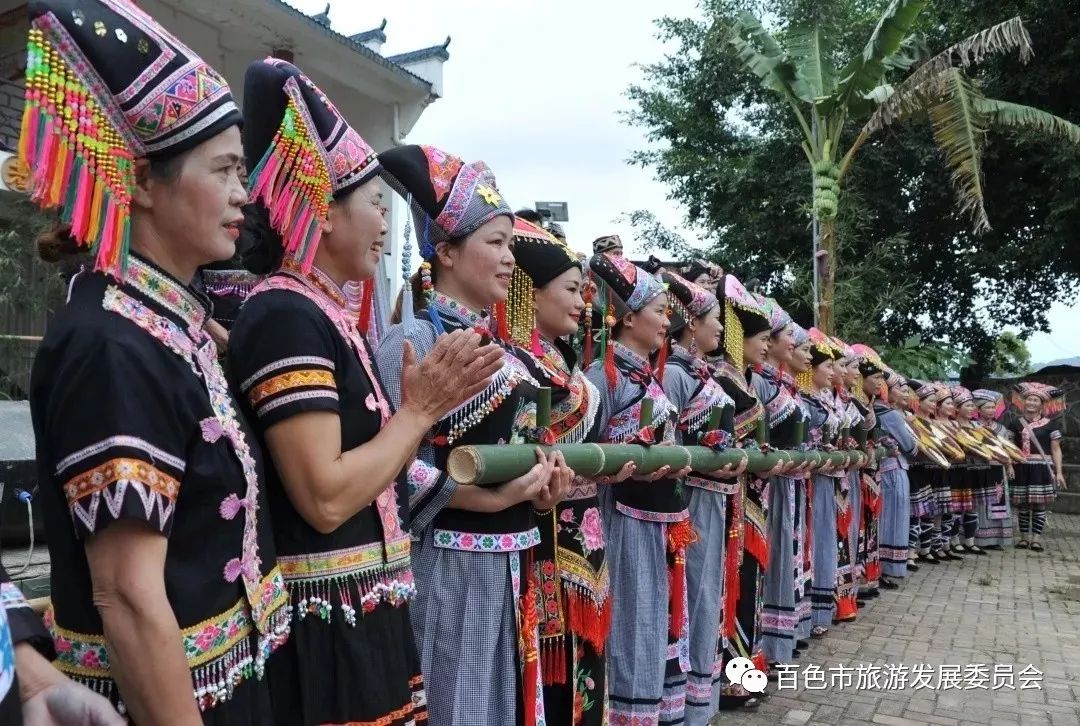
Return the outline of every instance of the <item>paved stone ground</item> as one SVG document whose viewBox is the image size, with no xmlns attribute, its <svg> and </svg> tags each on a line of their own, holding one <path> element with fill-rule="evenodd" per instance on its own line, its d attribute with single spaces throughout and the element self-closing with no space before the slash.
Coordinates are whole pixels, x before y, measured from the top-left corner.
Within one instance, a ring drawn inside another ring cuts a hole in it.
<svg viewBox="0 0 1080 726">
<path fill-rule="evenodd" d="M 778 690 L 775 683 L 768 686 L 772 694 L 756 711 L 742 710 L 721 715 L 715 722 L 752 725 L 882 724 L 886 726 L 917 726 L 929 723 L 944 726 L 1080 726 L 1080 515 L 1050 515 L 1043 554 L 1013 549 L 925 567 L 910 575 L 899 590 L 885 592 L 862 609 L 856 623 L 834 626 L 824 638 L 814 640 L 796 664 L 801 669 L 812 663 L 820 668 L 829 683 L 839 666 L 928 664 L 936 687 L 941 666 L 987 664 L 992 687 L 995 665 L 1011 667 L 1016 688 L 961 689 L 922 688 L 858 690 L 854 687 L 807 689 L 805 675 L 799 675 L 797 689 Z M 1043 673 L 1040 689 L 1021 689 L 1020 672 L 1030 664 Z M 961 688 L 971 683 L 961 678 Z"/>
</svg>

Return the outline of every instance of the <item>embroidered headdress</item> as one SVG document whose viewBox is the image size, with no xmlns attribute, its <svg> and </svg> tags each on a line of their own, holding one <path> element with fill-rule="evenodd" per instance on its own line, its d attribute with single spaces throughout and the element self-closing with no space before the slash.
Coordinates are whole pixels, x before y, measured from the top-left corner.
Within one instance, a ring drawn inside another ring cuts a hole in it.
<svg viewBox="0 0 1080 726">
<path fill-rule="evenodd" d="M 700 286 L 675 273 L 664 271 L 661 278 L 666 282 L 671 293 L 669 297 L 669 304 L 673 311 L 672 326 L 673 332 L 682 328 L 685 324 L 694 319 L 703 316 L 717 306 L 718 302 L 717 297 Z"/>
<path fill-rule="evenodd" d="M 422 260 L 420 268 L 425 295 L 433 292 L 430 276 L 430 262 L 435 256 L 437 243 L 465 237 L 497 217 L 506 216 L 513 220 L 513 212 L 498 190 L 493 172 L 482 160 L 466 164 L 462 159 L 435 147 L 423 145 L 402 145 L 379 154 L 383 177 L 388 185 L 408 200 Z M 412 298 L 408 293 L 412 274 L 411 253 L 409 242 L 410 226 L 407 222 L 402 250 L 402 274 L 407 291 L 402 295 L 402 319 L 407 327 L 413 324 Z M 435 315 L 431 319 L 437 329 L 442 328 Z"/>
<path fill-rule="evenodd" d="M 32 0 L 28 6 L 30 20 L 24 105 L 18 153 L 21 160 L 32 173 L 30 187 L 32 201 L 45 208 L 59 208 L 72 238 L 93 248 L 96 268 L 121 279 L 125 270 L 130 237 L 130 203 L 134 180 L 134 160 L 141 158 L 162 159 L 181 154 L 242 120 L 224 77 L 129 0 Z"/>
<path fill-rule="evenodd" d="M 465 237 L 496 217 L 504 215 L 514 219 L 512 211 L 497 189 L 494 173 L 481 161 L 466 164 L 462 159 L 432 146 L 404 145 L 387 150 L 379 155 L 388 184 L 410 201 L 421 256 L 425 260 L 432 260 L 438 242 Z"/>
<path fill-rule="evenodd" d="M 1039 382 L 1028 381 L 1018 383 L 1013 386 L 1012 404 L 1023 411 L 1024 399 L 1030 396 L 1037 396 L 1043 403 L 1043 414 L 1047 416 L 1054 416 L 1064 411 L 1066 406 L 1065 393 L 1061 389 Z"/>
<path fill-rule="evenodd" d="M 608 292 L 603 337 L 607 339 L 605 350 L 605 369 L 610 387 L 616 383 L 613 353 L 613 342 L 610 338 L 610 333 L 617 321 L 616 314 L 616 302 L 611 296 L 617 297 L 622 306 L 630 312 L 639 312 L 666 290 L 666 285 L 653 275 L 638 267 L 624 257 L 604 253 L 595 255 L 590 259 L 590 268 L 593 274 L 600 278 Z M 663 367 L 661 360 L 655 367 L 658 375 L 662 375 Z"/>
<path fill-rule="evenodd" d="M 516 217 L 514 227 L 514 251 L 515 263 L 507 300 L 507 315 L 510 337 L 518 346 L 528 346 L 539 357 L 544 353 L 539 346 L 539 332 L 536 327 L 534 307 L 534 290 L 542 287 L 572 268 L 581 268 L 581 262 L 573 251 L 547 231 L 523 219 Z"/>
<path fill-rule="evenodd" d="M 864 344 L 853 344 L 851 348 L 852 357 L 858 361 L 859 368 L 859 372 L 862 376 L 867 377 L 879 373 L 886 373 L 887 367 L 878 354 L 873 348 Z"/>
<path fill-rule="evenodd" d="M 971 391 L 965 387 L 958 385 L 950 386 L 950 394 L 954 401 L 958 407 L 968 402 L 973 401 L 973 395 Z"/>
<path fill-rule="evenodd" d="M 792 322 L 792 330 L 794 345 L 797 347 L 801 346 L 809 342 L 809 332 L 798 323 Z"/>
<path fill-rule="evenodd" d="M 1003 393 L 989 389 L 976 389 L 972 391 L 972 397 L 975 403 L 981 407 L 987 403 L 995 405 L 991 420 L 997 420 L 1004 414 L 1005 408 L 1005 397 Z"/>
<path fill-rule="evenodd" d="M 815 327 L 811 327 L 807 332 L 811 347 L 811 369 L 797 374 L 796 379 L 800 390 L 813 391 L 812 368 L 817 366 L 828 360 L 837 360 L 842 356 L 835 346 L 831 338 Z"/>
<path fill-rule="evenodd" d="M 260 201 L 267 207 L 271 226 L 280 236 L 286 258 L 298 264 L 304 272 L 309 271 L 320 241 L 331 200 L 343 198 L 378 172 L 379 164 L 374 151 L 346 121 L 325 94 L 293 64 L 273 57 L 248 65 L 245 77 L 244 100 L 244 149 L 250 169 L 249 184 L 252 201 Z"/>
<path fill-rule="evenodd" d="M 787 326 L 793 322 L 792 318 L 779 304 L 774 298 L 757 295 L 758 302 L 768 315 L 772 334 L 777 335 L 781 333 Z"/>
<path fill-rule="evenodd" d="M 753 295 L 747 291 L 740 281 L 733 274 L 725 274 L 721 284 L 723 288 L 724 324 L 723 346 L 725 352 L 739 371 L 745 368 L 743 349 L 744 340 L 767 330 L 771 330 L 771 324 L 768 314 L 761 306 Z"/>
</svg>

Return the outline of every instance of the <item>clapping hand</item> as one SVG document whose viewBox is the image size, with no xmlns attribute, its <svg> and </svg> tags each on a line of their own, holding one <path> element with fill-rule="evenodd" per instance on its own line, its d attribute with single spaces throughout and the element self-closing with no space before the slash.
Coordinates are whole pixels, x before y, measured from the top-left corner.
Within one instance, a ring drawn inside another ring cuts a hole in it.
<svg viewBox="0 0 1080 726">
<path fill-rule="evenodd" d="M 411 343 L 405 342 L 402 355 L 402 408 L 412 408 L 435 422 L 454 409 L 483 391 L 503 365 L 503 349 L 495 344 L 481 345 L 481 336 L 472 330 L 458 330 L 439 338 L 427 356 L 418 365 Z"/>
</svg>

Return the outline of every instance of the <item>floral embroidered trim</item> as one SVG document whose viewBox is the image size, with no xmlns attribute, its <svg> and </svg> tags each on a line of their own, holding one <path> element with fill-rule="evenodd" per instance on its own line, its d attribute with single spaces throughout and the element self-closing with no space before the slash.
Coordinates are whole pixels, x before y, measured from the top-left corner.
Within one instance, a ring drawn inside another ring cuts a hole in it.
<svg viewBox="0 0 1080 726">
<path fill-rule="evenodd" d="M 171 312 L 186 323 L 190 329 L 201 329 L 207 317 L 207 309 L 205 304 L 199 300 L 191 290 L 178 281 L 133 255 L 129 259 L 128 269 L 124 281 L 129 285 Z"/>
<path fill-rule="evenodd" d="M 436 292 L 431 296 L 430 305 L 440 313 L 444 312 L 456 318 L 461 322 L 470 327 L 481 327 L 487 330 L 490 316 L 483 313 L 476 313 L 463 304 L 442 293 Z"/>
<path fill-rule="evenodd" d="M 258 380 L 275 371 L 295 366 L 317 366 L 331 371 L 335 371 L 335 363 L 331 360 L 316 356 L 295 356 L 282 359 L 268 364 L 257 371 L 240 385 L 241 390 L 247 390 Z"/>
<path fill-rule="evenodd" d="M 18 608 L 30 608 L 29 604 L 20 588 L 12 582 L 4 582 L 0 584 L 0 609 L 7 610 Z"/>
<path fill-rule="evenodd" d="M 606 564 L 602 564 L 599 571 L 595 570 L 585 558 L 576 553 L 559 547 L 556 552 L 556 560 L 562 579 L 587 591 L 597 605 L 602 605 L 607 598 L 610 588 L 609 572 Z"/>
<path fill-rule="evenodd" d="M 374 570 L 383 570 L 389 565 L 396 565 L 409 560 L 410 548 L 410 540 L 405 538 L 386 545 L 386 554 L 384 558 L 384 546 L 382 542 L 375 542 L 355 547 L 326 552 L 290 556 L 282 555 L 278 557 L 278 564 L 286 581 L 311 580 L 361 574 Z"/>
<path fill-rule="evenodd" d="M 529 549 L 539 544 L 540 540 L 539 529 L 535 527 L 525 532 L 496 534 L 458 532 L 449 530 L 434 529 L 433 538 L 435 546 L 450 549 L 484 552 L 511 552 Z"/>
<path fill-rule="evenodd" d="M 422 498 L 437 485 L 442 475 L 440 470 L 416 458 L 409 467 L 407 472 L 406 479 L 409 491 L 409 500 L 411 506 Z"/>
<path fill-rule="evenodd" d="M 111 448 L 128 448 L 140 450 L 150 456 L 152 461 L 159 461 L 168 465 L 177 470 L 180 475 L 185 471 L 186 465 L 184 460 L 170 454 L 142 439 L 137 437 L 124 435 L 119 435 L 110 437 L 79 450 L 61 460 L 56 466 L 56 473 L 59 477 L 71 466 L 101 453 Z"/>
<path fill-rule="evenodd" d="M 273 377 L 256 386 L 249 391 L 248 398 L 254 408 L 267 397 L 296 388 L 315 386 L 322 386 L 336 389 L 336 384 L 333 374 L 329 371 L 314 369 L 307 369 L 287 372 Z"/>
<path fill-rule="evenodd" d="M 615 506 L 618 511 L 628 516 L 638 520 L 655 522 L 668 523 L 683 521 L 689 518 L 689 513 L 687 509 L 676 512 L 654 512 L 633 508 L 622 503 L 616 502 Z"/>
<path fill-rule="evenodd" d="M 252 636 L 254 629 L 248 604 L 242 598 L 229 610 L 180 631 L 181 641 L 194 684 L 193 697 L 203 711 L 229 699 L 237 686 L 255 673 L 260 678 L 265 658 L 252 653 Z M 66 675 L 75 676 L 101 694 L 111 692 L 112 682 L 110 662 L 104 635 L 80 633 L 63 628 L 56 623 L 54 611 L 50 608 L 43 618 L 52 636 L 57 654 L 56 667 Z"/>
<path fill-rule="evenodd" d="M 196 374 L 201 374 L 194 362 L 195 343 L 173 321 L 152 311 L 143 304 L 113 285 L 109 285 L 104 292 L 102 305 L 105 310 L 117 313 L 138 325 L 142 329 L 187 362 Z"/>
<path fill-rule="evenodd" d="M 735 494 L 739 486 L 737 479 L 725 480 L 715 480 L 697 476 L 691 474 L 686 477 L 684 481 L 687 486 L 691 486 L 702 489 L 725 495 Z"/>
<path fill-rule="evenodd" d="M 71 514 L 84 524 L 91 534 L 95 531 L 98 510 L 103 497 L 110 513 L 114 519 L 119 518 L 126 494 L 129 488 L 137 494 L 143 505 L 147 521 L 151 521 L 155 505 L 158 512 L 158 528 L 164 532 L 166 523 L 173 514 L 180 484 L 176 479 L 147 463 L 137 459 L 118 458 L 113 459 L 82 473 L 65 483 L 64 491 Z M 89 503 L 83 504 L 88 497 Z"/>
</svg>

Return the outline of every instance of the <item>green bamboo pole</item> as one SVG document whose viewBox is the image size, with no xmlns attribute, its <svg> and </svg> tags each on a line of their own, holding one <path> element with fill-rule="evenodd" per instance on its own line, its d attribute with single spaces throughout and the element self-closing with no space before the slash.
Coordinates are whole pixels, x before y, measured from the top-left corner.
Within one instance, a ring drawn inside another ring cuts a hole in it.
<svg viewBox="0 0 1080 726">
<path fill-rule="evenodd" d="M 769 471 L 780 461 L 830 463 L 848 466 L 851 462 L 850 452 L 818 452 L 774 451 L 767 453 L 732 448 L 719 453 L 702 446 L 642 446 L 622 444 L 561 444 L 554 447 L 539 447 L 546 450 L 557 449 L 563 453 L 569 467 L 582 476 L 612 475 L 630 460 L 637 464 L 639 473 L 650 473 L 664 465 L 681 468 L 689 464 L 695 471 L 710 472 L 731 464 L 737 464 L 744 458 L 748 459 L 747 470 L 757 473 Z M 483 445 L 458 447 L 450 453 L 447 468 L 452 478 L 464 485 L 485 485 L 502 483 L 525 473 L 535 464 L 535 445 Z M 878 456 L 884 456 L 884 449 L 879 447 Z"/>
</svg>

